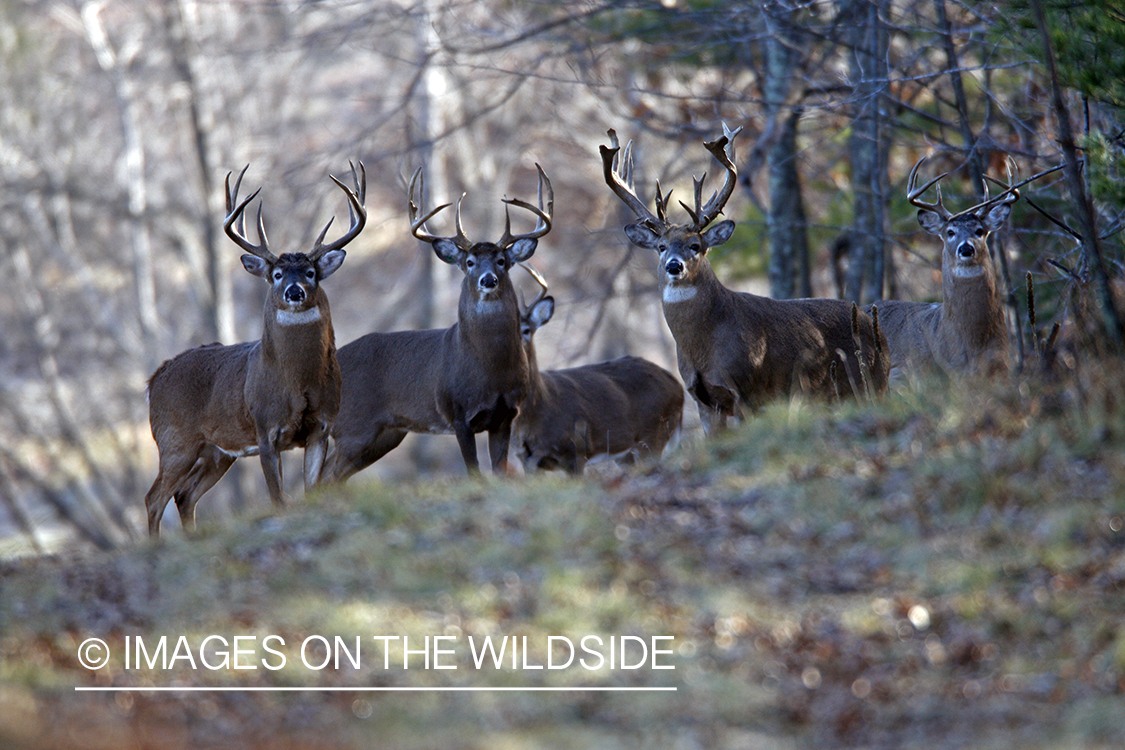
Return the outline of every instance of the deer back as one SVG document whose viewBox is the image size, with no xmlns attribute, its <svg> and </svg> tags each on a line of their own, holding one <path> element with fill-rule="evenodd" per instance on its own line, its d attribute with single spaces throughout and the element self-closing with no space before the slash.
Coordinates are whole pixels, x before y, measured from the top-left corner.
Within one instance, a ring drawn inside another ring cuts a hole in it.
<svg viewBox="0 0 1125 750">
<path fill-rule="evenodd" d="M 659 455 L 680 426 L 684 396 L 682 387 L 671 373 L 642 358 L 627 356 L 607 362 L 539 373 L 533 338 L 534 332 L 549 320 L 554 306 L 552 297 L 541 297 L 521 316 L 521 332 L 528 350 L 533 376 L 532 389 L 520 412 L 515 429 L 517 452 L 526 469 L 562 468 L 577 474 L 586 462 L 598 456 L 616 457 L 632 451 L 645 456 Z"/>
<path fill-rule="evenodd" d="M 181 444 L 185 447 L 204 442 L 212 442 L 225 452 L 238 455 L 256 443 L 255 429 L 246 402 L 245 386 L 251 353 L 259 349 L 258 341 L 227 346 L 215 343 L 190 349 L 161 364 L 149 380 L 147 391 L 152 433 L 159 447 Z"/>
</svg>

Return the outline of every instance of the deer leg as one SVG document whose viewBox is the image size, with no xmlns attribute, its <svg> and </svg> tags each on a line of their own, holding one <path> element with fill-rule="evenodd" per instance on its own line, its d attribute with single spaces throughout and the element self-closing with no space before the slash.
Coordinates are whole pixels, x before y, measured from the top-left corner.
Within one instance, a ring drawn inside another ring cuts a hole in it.
<svg viewBox="0 0 1125 750">
<path fill-rule="evenodd" d="M 480 471 L 475 436 L 467 420 L 462 417 L 453 420 L 454 432 L 458 442 L 467 471 L 471 475 L 477 475 Z"/>
<path fill-rule="evenodd" d="M 176 453 L 161 452 L 160 464 L 157 476 L 145 497 L 149 533 L 151 537 L 158 537 L 161 519 L 168 503 L 176 493 L 180 491 L 186 477 L 190 474 L 197 460 L 197 454 L 188 452 Z"/>
<path fill-rule="evenodd" d="M 494 431 L 489 431 L 489 439 L 488 439 L 492 470 L 494 474 L 508 473 L 508 456 L 511 432 L 511 421 L 506 421 L 500 428 Z"/>
<path fill-rule="evenodd" d="M 236 458 L 213 447 L 208 455 L 204 455 L 197 464 L 193 473 L 197 478 L 188 487 L 174 495 L 182 526 L 187 531 L 193 531 L 195 527 L 195 508 L 200 498 L 221 479 L 233 464 Z"/>
<path fill-rule="evenodd" d="M 316 431 L 310 434 L 306 442 L 303 466 L 305 490 L 307 494 L 316 485 L 320 483 L 328 446 L 329 426 L 326 422 L 319 422 Z"/>
<path fill-rule="evenodd" d="M 508 458 L 513 422 L 518 413 L 517 409 L 510 408 L 506 404 L 502 403 L 497 405 L 489 431 L 489 450 L 493 474 L 508 474 Z"/>
<path fill-rule="evenodd" d="M 355 474 L 373 463 L 400 444 L 408 433 L 403 430 L 383 429 L 371 441 L 344 443 L 337 441 L 331 453 L 326 460 L 326 465 L 324 470 L 325 482 L 342 483 Z"/>
<path fill-rule="evenodd" d="M 277 429 L 266 431 L 259 427 L 258 443 L 259 447 L 259 455 L 269 494 L 271 499 L 275 506 L 284 506 L 285 501 L 282 491 L 282 469 L 279 454 L 276 448 L 276 439 Z"/>
<path fill-rule="evenodd" d="M 571 444 L 563 455 L 563 459 L 560 464 L 564 470 L 573 476 L 579 476 L 584 472 L 585 460 L 581 452 L 576 445 Z"/>
</svg>

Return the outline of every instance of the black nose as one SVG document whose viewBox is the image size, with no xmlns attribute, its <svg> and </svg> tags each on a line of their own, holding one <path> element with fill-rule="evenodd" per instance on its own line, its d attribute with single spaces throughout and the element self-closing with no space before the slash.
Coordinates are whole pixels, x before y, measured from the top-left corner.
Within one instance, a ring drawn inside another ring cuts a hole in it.
<svg viewBox="0 0 1125 750">
<path fill-rule="evenodd" d="M 286 289 L 284 295 L 286 301 L 290 303 L 298 303 L 303 301 L 306 295 L 303 289 L 297 284 L 291 284 Z"/>
<path fill-rule="evenodd" d="M 679 259 L 673 258 L 667 262 L 665 267 L 666 273 L 670 276 L 678 276 L 682 274 L 684 270 L 684 265 Z"/>
<path fill-rule="evenodd" d="M 959 257 L 964 260 L 972 259 L 975 254 L 975 247 L 970 243 L 965 243 L 960 245 L 957 251 Z"/>
<path fill-rule="evenodd" d="M 482 288 L 490 290 L 496 288 L 498 284 L 498 279 L 493 273 L 488 273 L 481 276 L 479 280 L 479 284 Z"/>
</svg>

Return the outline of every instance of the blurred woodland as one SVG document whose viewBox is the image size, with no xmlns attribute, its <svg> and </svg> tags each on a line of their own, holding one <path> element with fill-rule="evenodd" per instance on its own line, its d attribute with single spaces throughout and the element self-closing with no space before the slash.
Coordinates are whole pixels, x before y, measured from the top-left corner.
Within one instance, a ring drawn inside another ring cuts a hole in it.
<svg viewBox="0 0 1125 750">
<path fill-rule="evenodd" d="M 744 127 L 737 146 L 741 186 L 725 212 L 740 223 L 735 237 L 713 259 L 724 282 L 779 297 L 840 296 L 858 300 L 939 298 L 940 243 L 922 233 L 905 198 L 906 174 L 921 156 L 931 177 L 946 170 L 945 198 L 954 211 L 983 197 L 985 173 L 1003 179 L 1009 158 L 1021 181 L 1057 166 L 1064 168 L 1024 185 L 1008 229 L 994 236 L 993 250 L 1008 294 L 1013 353 L 1028 368 L 1054 322 L 1082 341 L 1082 351 L 1111 355 L 1121 342 L 1121 320 L 1110 290 L 1121 273 L 1125 143 L 1125 19 L 1117 2 L 876 0 L 753 3 L 705 0 L 334 0 L 0 1 L 0 273 L 11 291 L 0 298 L 0 528 L 13 552 L 50 548 L 57 536 L 108 549 L 139 537 L 142 494 L 153 476 L 156 452 L 147 424 L 145 382 L 159 362 L 195 345 L 257 338 L 264 288 L 238 265 L 238 251 L 223 234 L 223 176 L 247 164 L 250 190 L 261 184 L 265 221 L 275 248 L 306 251 L 327 217 L 347 212 L 329 177 L 359 159 L 367 167 L 369 221 L 340 272 L 326 283 L 339 345 L 369 331 L 448 326 L 454 322 L 460 277 L 408 234 L 404 175 L 424 166 L 431 206 L 465 193 L 467 234 L 481 240 L 501 233 L 503 196 L 531 199 L 538 162 L 555 184 L 556 223 L 531 261 L 549 280 L 560 311 L 537 340 L 541 366 L 556 368 L 635 352 L 671 368 L 675 351 L 660 312 L 652 258 L 626 242 L 619 228 L 629 219 L 602 179 L 597 149 L 610 127 L 636 144 L 640 194 L 651 199 L 656 178 L 686 201 L 692 175 L 714 168 L 700 143 L 721 132 L 721 122 Z M 261 473 L 253 460 L 218 486 L 201 507 L 218 511 L 262 497 Z M 435 454 L 456 442 L 438 439 L 393 453 L 411 474 L 441 465 Z M 1025 284 L 1034 281 L 1037 327 L 1028 326 Z"/>
</svg>

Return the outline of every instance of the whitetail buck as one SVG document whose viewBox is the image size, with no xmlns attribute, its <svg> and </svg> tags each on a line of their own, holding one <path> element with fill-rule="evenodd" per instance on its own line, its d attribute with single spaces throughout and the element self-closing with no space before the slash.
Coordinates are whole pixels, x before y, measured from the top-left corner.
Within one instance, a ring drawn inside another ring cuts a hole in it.
<svg viewBox="0 0 1125 750">
<path fill-rule="evenodd" d="M 455 237 L 432 236 L 423 228 L 426 222 L 450 204 L 444 204 L 422 215 L 422 169 L 416 170 L 408 190 L 412 234 L 431 245 L 440 261 L 458 266 L 464 274 L 459 301 L 457 323 L 447 329 L 370 333 L 340 348 L 339 358 L 343 379 L 341 411 L 332 431 L 334 446 L 326 468 L 327 477 L 342 482 L 395 448 L 410 433 L 455 434 L 468 472 L 480 471 L 474 434 L 487 430 L 492 471 L 506 472 L 512 422 L 528 390 L 530 372 L 519 330 L 520 306 L 508 272 L 514 264 L 532 257 L 540 238 L 550 232 L 553 210 L 553 188 L 538 164 L 538 207 L 518 199 L 504 199 L 505 203 L 527 209 L 537 217 L 536 226 L 530 233 L 512 234 L 507 208 L 504 235 L 496 242 L 470 242 L 461 226 L 460 199 L 456 208 Z"/>
<path fill-rule="evenodd" d="M 978 367 L 988 371 L 1004 371 L 1009 367 L 1008 329 L 993 264 L 989 256 L 987 241 L 989 234 L 1001 227 L 1008 217 L 1013 203 L 1019 199 L 1019 191 L 1009 188 L 995 196 L 954 215 L 943 206 L 939 184 L 936 203 L 923 202 L 920 196 L 944 177 L 945 172 L 917 188 L 917 174 L 924 158 L 914 165 L 909 176 L 907 197 L 910 203 L 919 208 L 918 220 L 924 231 L 942 238 L 942 303 L 921 303 L 902 301 L 882 301 L 878 306 L 881 326 L 888 340 L 892 377 L 896 380 L 921 368 L 936 366 L 947 371 L 967 371 Z"/>
<path fill-rule="evenodd" d="M 334 177 L 330 177 L 347 195 L 351 225 L 345 234 L 335 242 L 324 243 L 330 220 L 309 252 L 274 255 L 269 249 L 259 204 L 256 245 L 246 237 L 244 211 L 261 189 L 239 203 L 237 195 L 246 167 L 231 187 L 227 173 L 225 233 L 248 254 L 240 257 L 246 270 L 271 284 L 264 306 L 263 334 L 259 341 L 230 345 L 210 344 L 187 351 L 161 364 L 148 383 L 151 431 L 159 449 L 159 472 L 145 499 L 150 534 L 156 537 L 166 504 L 174 497 L 184 529 L 194 528 L 196 503 L 218 481 L 238 457 L 259 454 L 271 501 L 280 506 L 284 502 L 279 451 L 304 446 L 304 477 L 306 490 L 320 480 L 330 429 L 340 402 L 340 378 L 328 301 L 320 283 L 339 268 L 345 257 L 344 247 L 359 234 L 366 221 L 365 198 L 366 181 L 362 163 L 352 170 L 355 192 Z"/>
<path fill-rule="evenodd" d="M 525 309 L 521 317 L 521 335 L 527 348 L 532 375 L 531 388 L 514 425 L 515 451 L 526 471 L 561 468 L 573 474 L 581 474 L 586 464 L 595 458 L 658 457 L 681 426 L 684 397 L 682 386 L 671 373 L 642 358 L 627 356 L 600 363 L 561 370 L 539 372 L 534 346 L 534 333 L 553 316 L 554 300 L 547 293 L 546 283 L 534 268 L 526 267 L 542 288 L 539 294 Z"/>
<path fill-rule="evenodd" d="M 703 205 L 702 188 L 706 175 L 694 181 L 694 209 L 681 202 L 692 220 L 686 224 L 671 224 L 666 217 L 671 192 L 663 196 L 657 183 L 656 214 L 651 213 L 634 191 L 631 141 L 621 154 L 614 130 L 609 131 L 611 146 L 600 146 L 606 184 L 640 219 L 623 229 L 633 243 L 659 253 L 658 274 L 665 318 L 677 345 L 678 368 L 687 390 L 695 399 L 706 432 L 725 425 L 728 418 L 742 419 L 744 408 L 755 409 L 771 399 L 801 391 L 831 398 L 870 391 L 884 393 L 887 379 L 885 341 L 867 314 L 854 314 L 851 304 L 835 299 L 776 300 L 728 289 L 718 280 L 707 258 L 708 250 L 729 240 L 736 224 L 729 219 L 713 224 L 737 185 L 731 140 L 741 129 L 730 132 L 724 125 L 724 136 L 703 145 L 725 169 L 725 185 Z"/>
</svg>

